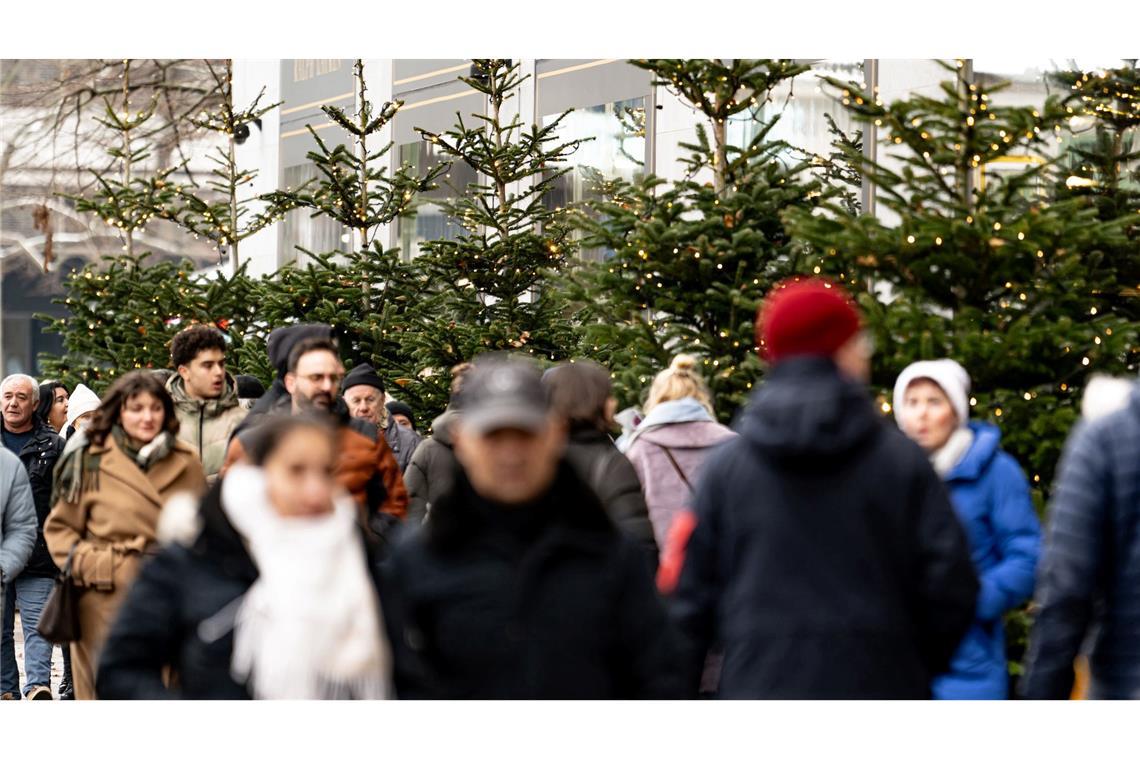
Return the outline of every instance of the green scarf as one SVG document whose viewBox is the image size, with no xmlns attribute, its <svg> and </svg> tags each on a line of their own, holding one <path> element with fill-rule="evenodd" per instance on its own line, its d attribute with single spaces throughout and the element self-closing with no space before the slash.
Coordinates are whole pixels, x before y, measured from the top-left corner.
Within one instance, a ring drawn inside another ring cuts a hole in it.
<svg viewBox="0 0 1140 760">
<path fill-rule="evenodd" d="M 111 429 L 111 434 L 119 448 L 144 472 L 148 471 L 151 466 L 167 457 L 173 449 L 175 444 L 175 438 L 167 431 L 161 432 L 151 441 L 138 449 L 134 448 L 124 430 L 118 424 Z"/>
<path fill-rule="evenodd" d="M 52 501 L 53 505 L 61 499 L 72 503 L 77 502 L 82 493 L 99 490 L 99 474 L 102 454 L 91 451 L 90 441 L 82 430 L 77 430 L 68 440 L 55 471 Z M 145 473 L 153 464 L 166 458 L 174 448 L 175 438 L 165 430 L 140 449 L 135 449 L 129 444 L 127 435 L 118 424 L 111 429 L 111 435 L 118 447 Z"/>
</svg>

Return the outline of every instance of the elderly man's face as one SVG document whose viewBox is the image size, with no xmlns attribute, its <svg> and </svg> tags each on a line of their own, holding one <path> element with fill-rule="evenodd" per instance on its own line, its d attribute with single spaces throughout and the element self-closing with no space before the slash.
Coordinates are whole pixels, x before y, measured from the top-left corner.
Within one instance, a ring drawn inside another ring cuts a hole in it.
<svg viewBox="0 0 1140 760">
<path fill-rule="evenodd" d="M 352 417 L 364 419 L 377 425 L 381 425 L 384 396 L 377 388 L 367 385 L 355 385 L 344 391 L 343 395 Z"/>
<path fill-rule="evenodd" d="M 21 433 L 31 428 L 33 415 L 36 407 L 35 390 L 30 383 L 22 379 L 16 379 L 4 384 L 0 396 L 4 426 L 13 433 Z"/>
</svg>

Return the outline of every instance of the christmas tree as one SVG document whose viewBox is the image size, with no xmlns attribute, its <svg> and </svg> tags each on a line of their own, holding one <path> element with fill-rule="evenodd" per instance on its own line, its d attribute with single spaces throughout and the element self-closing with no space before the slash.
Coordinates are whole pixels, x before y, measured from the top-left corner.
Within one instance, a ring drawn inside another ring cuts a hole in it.
<svg viewBox="0 0 1140 760">
<path fill-rule="evenodd" d="M 64 356 L 40 356 L 47 375 L 73 386 L 80 381 L 99 391 L 124 372 L 139 368 L 163 368 L 169 365 L 169 341 L 178 330 L 193 322 L 213 324 L 224 330 L 237 350 L 243 345 L 247 325 L 251 322 L 258 287 L 241 268 L 230 278 L 220 274 L 215 280 L 195 275 L 192 262 L 151 262 L 149 253 L 136 251 L 135 235 L 178 198 L 178 186 L 169 178 L 179 167 L 155 171 L 148 166 L 151 155 L 145 127 L 154 115 L 158 94 L 154 94 L 142 109 L 135 112 L 132 102 L 132 60 L 123 60 L 119 100 L 105 99 L 104 115 L 95 119 L 112 134 L 109 170 L 95 173 L 95 190 L 90 196 L 74 198 L 78 210 L 95 214 L 120 231 L 125 255 L 109 256 L 70 274 L 66 281 L 67 296 L 60 301 L 71 313 L 65 318 L 37 315 L 48 324 L 47 331 L 64 335 Z"/>
<path fill-rule="evenodd" d="M 329 145 L 308 125 L 317 148 L 306 155 L 320 174 L 315 185 L 290 192 L 276 192 L 265 197 L 276 205 L 311 209 L 314 215 L 327 215 L 352 231 L 354 247 L 346 256 L 331 252 L 315 255 L 305 250 L 310 262 L 304 267 L 283 267 L 275 281 L 268 284 L 263 310 L 266 322 L 274 327 L 294 321 L 317 321 L 332 325 L 351 364 L 368 360 L 387 380 L 407 386 L 412 360 L 407 347 L 397 339 L 404 326 L 407 309 L 415 302 L 422 282 L 399 258 L 397 249 L 386 249 L 376 237 L 380 229 L 408 212 L 420 192 L 434 188 L 435 179 L 446 171 L 447 165 L 437 166 L 421 178 L 406 164 L 389 174 L 387 157 L 394 143 L 389 142 L 370 150 L 369 139 L 376 137 L 392 120 L 404 102 L 388 102 L 376 109 L 368 99 L 363 60 L 357 59 L 354 66 L 358 108 L 354 115 L 334 106 L 321 107 L 328 118 L 349 134 L 350 144 Z"/>
<path fill-rule="evenodd" d="M 780 217 L 789 208 L 812 209 L 828 189 L 809 171 L 815 162 L 783 142 L 768 138 L 780 115 L 764 118 L 761 110 L 776 89 L 807 69 L 789 60 L 632 60 L 701 115 L 694 143 L 681 145 L 690 153 L 684 161 L 685 177 L 671 185 L 653 175 L 634 182 L 610 181 L 599 187 L 602 198 L 576 217 L 585 234 L 583 245 L 609 248 L 613 255 L 598 264 L 586 265 L 572 277 L 569 290 L 582 308 L 584 350 L 612 368 L 619 402 L 635 403 L 656 372 L 668 365 L 673 354 L 684 351 L 701 357 L 721 418 L 727 420 L 744 401 L 762 369 L 754 350 L 753 325 L 757 304 L 773 283 L 804 268 Z M 729 140 L 729 127 L 734 118 L 753 121 L 756 133 L 740 145 Z"/>
<path fill-rule="evenodd" d="M 1138 328 L 1114 303 L 1118 272 L 1106 251 L 1125 242 L 1119 225 L 1101 222 L 1096 205 L 1087 197 L 1052 197 L 1055 137 L 1070 116 L 1055 96 L 1040 108 L 996 106 L 993 96 L 1005 86 L 972 82 L 962 62 L 945 65 L 954 77 L 941 85 L 941 97 L 914 95 L 888 105 L 839 81 L 827 80 L 839 100 L 858 119 L 879 126 L 883 148 L 875 161 L 852 149 L 846 152 L 876 190 L 878 203 L 898 222 L 890 223 L 874 215 L 855 216 L 835 201 L 825 204 L 825 214 L 794 208 L 786 216 L 813 268 L 843 281 L 857 293 L 878 346 L 873 377 L 885 413 L 890 410 L 889 392 L 899 372 L 914 360 L 949 357 L 961 362 L 972 376 L 974 415 L 1001 424 L 1004 445 L 1026 468 L 1040 506 L 1066 436 L 1077 418 L 1081 388 L 1090 371 L 1130 372 L 1136 363 Z M 998 173 L 1000 159 L 1017 155 L 1029 168 Z"/>
<path fill-rule="evenodd" d="M 419 413 L 437 413 L 447 404 L 450 367 L 489 350 L 519 350 L 553 362 L 574 354 L 575 336 L 551 271 L 561 268 L 576 248 L 564 212 L 547 208 L 543 197 L 569 168 L 562 165 L 582 141 L 557 139 L 557 128 L 565 114 L 543 127 L 524 123 L 519 113 L 508 114 L 523 78 L 518 65 L 502 59 L 476 59 L 470 76 L 460 79 L 486 98 L 487 112 L 473 114 L 474 124 L 457 114 L 457 124 L 443 134 L 417 130 L 451 160 L 467 164 L 480 179 L 464 188 L 454 188 L 456 196 L 441 203 L 444 211 L 462 227 L 457 239 L 425 242 L 416 263 L 424 292 L 410 312 L 409 330 L 400 338 L 412 351 L 417 371 L 404 388 Z"/>
<path fill-rule="evenodd" d="M 62 381 L 71 388 L 82 381 L 98 393 L 119 376 L 134 369 L 170 367 L 170 341 L 177 332 L 195 322 L 215 325 L 229 336 L 237 354 L 255 317 L 255 305 L 261 300 L 257 283 L 240 271 L 237 276 L 209 278 L 194 274 L 194 266 L 188 259 L 180 263 L 148 261 L 150 253 L 105 258 L 67 276 L 67 295 L 62 301 L 71 313 L 66 317 L 37 316 L 50 324 L 46 330 L 64 335 L 64 354 L 59 357 L 43 355 L 46 376 Z"/>
<path fill-rule="evenodd" d="M 210 157 L 215 165 L 205 186 L 167 181 L 170 170 L 152 179 L 151 184 L 163 191 L 163 200 L 145 207 L 151 215 L 173 222 L 198 238 L 205 238 L 219 250 L 219 258 L 229 254 L 233 275 L 237 275 L 240 269 L 239 242 L 283 218 L 294 205 L 274 194 L 258 197 L 248 193 L 257 175 L 257 171 L 241 169 L 236 162 L 236 145 L 250 135 L 250 125 L 259 124 L 261 116 L 281 104 L 259 105 L 264 90 L 244 109 L 238 109 L 233 100 L 232 60 L 226 59 L 221 68 L 207 60 L 207 67 L 221 96 L 220 103 L 216 109 L 204 111 L 190 119 L 191 126 L 223 136 L 224 146 L 218 146 Z"/>
<path fill-rule="evenodd" d="M 1140 147 L 1135 144 L 1140 127 L 1140 74 L 1133 59 L 1121 67 L 1097 72 L 1064 71 L 1053 74 L 1051 80 L 1065 88 L 1068 94 L 1063 100 L 1073 133 L 1063 160 L 1065 171 L 1059 174 L 1057 191 L 1060 197 L 1089 197 L 1096 206 L 1099 218 L 1106 222 L 1119 222 L 1123 227 L 1123 245 L 1106 246 L 1105 253 L 1118 277 L 1118 287 L 1103 294 L 1114 310 L 1127 315 L 1134 320 L 1140 319 L 1140 245 Z"/>
</svg>

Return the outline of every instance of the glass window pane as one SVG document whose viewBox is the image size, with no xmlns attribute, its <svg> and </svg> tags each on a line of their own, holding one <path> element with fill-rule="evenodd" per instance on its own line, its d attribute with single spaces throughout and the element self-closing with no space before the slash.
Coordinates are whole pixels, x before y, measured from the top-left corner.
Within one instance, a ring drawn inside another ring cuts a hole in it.
<svg viewBox="0 0 1140 760">
<path fill-rule="evenodd" d="M 606 179 L 636 180 L 644 174 L 646 150 L 645 129 L 646 117 L 644 96 L 615 102 L 575 109 L 559 123 L 558 136 L 560 140 L 594 138 L 582 144 L 566 163 L 572 170 L 559 177 L 544 199 L 547 208 L 561 208 L 595 198 L 591 177 L 599 174 Z M 602 249 L 582 249 L 579 255 L 583 259 L 602 260 L 608 253 Z M 558 118 L 559 113 L 543 116 L 542 125 L 547 127 Z"/>
</svg>

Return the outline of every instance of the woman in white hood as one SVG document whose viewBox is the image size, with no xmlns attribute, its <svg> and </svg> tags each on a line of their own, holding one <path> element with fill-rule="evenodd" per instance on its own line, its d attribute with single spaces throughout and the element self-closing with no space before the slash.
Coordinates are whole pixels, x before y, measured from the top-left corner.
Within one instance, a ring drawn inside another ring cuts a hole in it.
<svg viewBox="0 0 1140 760">
<path fill-rule="evenodd" d="M 931 690 L 937 699 L 1006 699 L 1009 688 L 1002 616 L 1024 602 L 1033 592 L 1035 571 L 1040 549 L 1040 527 L 1030 496 L 1028 483 L 1016 460 L 1000 448 L 1000 431 L 995 425 L 969 420 L 970 377 L 962 366 L 951 359 L 915 362 L 901 373 L 894 388 L 894 413 L 901 430 L 925 450 L 934 468 L 946 483 L 956 512 L 969 540 L 973 562 L 981 585 L 976 605 L 975 620 L 953 657 L 949 672 L 935 678 Z"/>
</svg>

